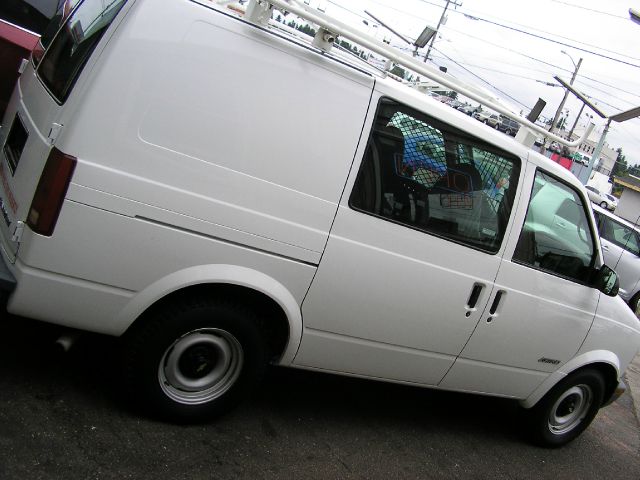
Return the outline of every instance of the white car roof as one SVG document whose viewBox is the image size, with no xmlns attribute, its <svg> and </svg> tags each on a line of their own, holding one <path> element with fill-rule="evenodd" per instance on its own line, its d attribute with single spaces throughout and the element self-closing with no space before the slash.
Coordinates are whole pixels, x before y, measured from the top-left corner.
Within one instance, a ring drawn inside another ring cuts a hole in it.
<svg viewBox="0 0 640 480">
<path fill-rule="evenodd" d="M 607 216 L 624 225 L 630 228 L 635 230 L 636 232 L 640 233 L 640 226 L 634 224 L 622 218 L 607 210 L 602 208 L 595 204 L 591 204 L 594 211 Z"/>
</svg>

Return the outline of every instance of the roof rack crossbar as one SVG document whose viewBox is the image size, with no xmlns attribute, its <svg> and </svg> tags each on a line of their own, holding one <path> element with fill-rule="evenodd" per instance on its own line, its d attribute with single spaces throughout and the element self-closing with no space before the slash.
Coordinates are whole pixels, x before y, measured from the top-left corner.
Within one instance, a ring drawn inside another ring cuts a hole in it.
<svg viewBox="0 0 640 480">
<path fill-rule="evenodd" d="M 487 96 L 465 82 L 445 75 L 437 69 L 410 56 L 330 16 L 323 12 L 315 10 L 298 0 L 251 0 L 258 2 L 266 2 L 281 11 L 290 12 L 331 32 L 344 37 L 374 52 L 383 56 L 399 65 L 424 76 L 442 85 L 484 105 L 497 112 L 544 136 L 551 141 L 555 141 L 571 148 L 577 147 L 587 139 L 594 127 L 592 122 L 580 138 L 572 142 L 551 132 L 519 115 L 512 111 L 504 105 Z"/>
</svg>

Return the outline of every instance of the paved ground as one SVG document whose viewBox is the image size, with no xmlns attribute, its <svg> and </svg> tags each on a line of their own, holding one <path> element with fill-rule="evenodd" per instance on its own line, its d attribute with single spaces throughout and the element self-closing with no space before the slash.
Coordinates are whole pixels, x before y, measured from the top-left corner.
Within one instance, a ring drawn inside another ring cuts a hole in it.
<svg viewBox="0 0 640 480">
<path fill-rule="evenodd" d="M 55 329 L 26 319 L 5 319 L 0 322 L 0 480 L 49 479 L 118 479 L 122 478 L 185 479 L 237 478 L 400 479 L 418 478 L 567 479 L 640 479 L 640 432 L 629 392 L 613 405 L 601 411 L 592 426 L 577 441 L 559 450 L 546 450 L 530 446 L 520 437 L 516 404 L 503 400 L 419 389 L 284 369 L 274 369 L 257 395 L 227 417 L 209 425 L 179 426 L 157 422 L 129 409 L 121 395 L 114 367 L 114 342 L 101 337 L 85 336 L 69 354 L 61 356 L 50 351 Z M 636 381 L 640 376 L 639 364 L 629 373 Z"/>
<path fill-rule="evenodd" d="M 640 423 L 640 354 L 638 354 L 628 368 L 625 376 L 627 381 L 629 392 L 633 400 L 633 403 L 637 419 Z"/>
</svg>

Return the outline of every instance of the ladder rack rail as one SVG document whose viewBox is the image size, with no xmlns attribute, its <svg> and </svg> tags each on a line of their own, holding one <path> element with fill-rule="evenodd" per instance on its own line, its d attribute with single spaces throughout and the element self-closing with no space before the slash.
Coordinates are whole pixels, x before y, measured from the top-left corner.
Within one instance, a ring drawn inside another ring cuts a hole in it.
<svg viewBox="0 0 640 480">
<path fill-rule="evenodd" d="M 323 28 L 334 34 L 342 36 L 390 60 L 399 65 L 424 76 L 481 104 L 501 114 L 542 135 L 550 141 L 555 141 L 571 148 L 577 147 L 587 139 L 594 127 L 592 122 L 580 138 L 572 142 L 546 130 L 542 127 L 513 112 L 504 105 L 485 95 L 471 86 L 457 79 L 446 76 L 437 69 L 393 48 L 386 44 L 322 12 L 313 9 L 297 0 L 251 0 L 262 5 L 270 5 L 283 12 L 290 12 Z"/>
</svg>

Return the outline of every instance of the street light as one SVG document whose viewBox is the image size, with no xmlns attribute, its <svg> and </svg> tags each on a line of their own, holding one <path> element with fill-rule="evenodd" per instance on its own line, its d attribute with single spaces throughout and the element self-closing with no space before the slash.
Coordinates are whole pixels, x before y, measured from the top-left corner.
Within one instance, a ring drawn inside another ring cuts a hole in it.
<svg viewBox="0 0 640 480">
<path fill-rule="evenodd" d="M 556 125 L 565 103 L 568 97 L 569 90 L 565 90 L 565 93 L 561 102 L 556 112 L 553 120 L 550 127 L 549 131 L 553 133 L 553 130 Z M 571 79 L 569 85 L 573 85 L 575 79 L 577 75 L 579 69 L 583 60 L 581 57 L 576 65 L 575 61 L 573 59 L 566 51 L 562 50 L 561 52 L 569 57 L 571 61 L 575 68 Z"/>
</svg>

